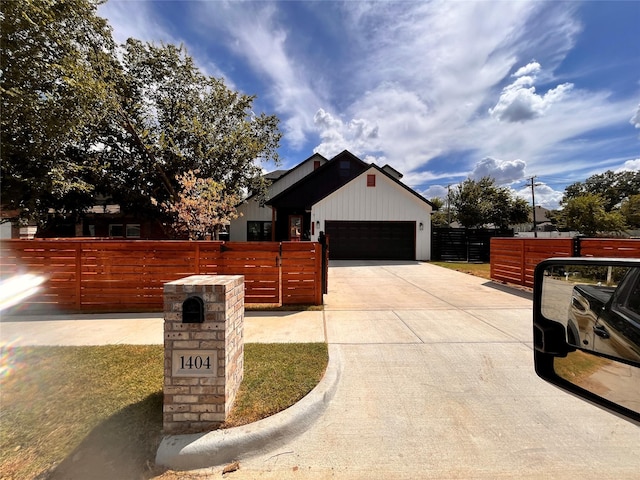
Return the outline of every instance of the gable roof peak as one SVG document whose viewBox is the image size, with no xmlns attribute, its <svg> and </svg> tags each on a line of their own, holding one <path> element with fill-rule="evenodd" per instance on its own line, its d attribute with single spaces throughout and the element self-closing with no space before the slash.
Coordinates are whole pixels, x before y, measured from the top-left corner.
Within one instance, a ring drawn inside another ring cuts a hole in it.
<svg viewBox="0 0 640 480">
<path fill-rule="evenodd" d="M 306 162 L 307 161 L 312 159 L 316 159 L 316 157 L 320 157 L 317 159 L 328 161 L 326 157 L 325 157 L 321 154 L 317 152 L 314 152 L 312 155 L 303 161 L 302 160 L 301 164 Z"/>
<path fill-rule="evenodd" d="M 431 202 L 419 193 L 412 188 L 405 184 L 393 173 L 388 170 L 384 167 L 380 167 L 374 163 L 371 163 L 369 168 L 366 173 L 372 169 L 374 169 L 382 174 L 391 180 L 391 181 L 400 186 L 407 191 L 432 207 L 434 207 L 433 203 Z M 400 173 L 394 169 L 390 168 L 396 173 Z"/>
<path fill-rule="evenodd" d="M 344 150 L 337 154 L 332 158 L 332 160 L 339 157 L 347 155 L 359 159 L 357 156 L 348 150 L 346 149 L 344 149 Z"/>
<path fill-rule="evenodd" d="M 347 159 L 355 161 L 361 165 L 366 166 L 370 165 L 368 164 L 362 160 L 357 156 L 348 150 L 345 149 L 330 159 L 328 163 L 332 163 L 342 159 Z"/>
</svg>

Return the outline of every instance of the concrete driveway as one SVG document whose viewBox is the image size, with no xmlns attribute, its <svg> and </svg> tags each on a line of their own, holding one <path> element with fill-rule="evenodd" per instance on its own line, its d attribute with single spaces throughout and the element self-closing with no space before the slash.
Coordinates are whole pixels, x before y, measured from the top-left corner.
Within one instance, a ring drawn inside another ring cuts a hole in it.
<svg viewBox="0 0 640 480">
<path fill-rule="evenodd" d="M 240 460 L 240 469 L 224 478 L 297 479 L 579 479 L 636 479 L 640 470 L 640 428 L 558 390 L 538 378 L 533 371 L 531 294 L 422 262 L 333 262 L 329 270 L 329 289 L 323 312 L 246 312 L 245 339 L 250 342 L 328 341 L 331 357 L 341 365 L 335 393 L 322 414 L 306 431 L 289 440 L 274 438 L 258 456 Z M 27 345 L 124 343 L 162 343 L 162 315 L 124 316 L 46 316 L 1 319 L 0 336 L 4 344 Z M 195 478 L 221 478 L 222 465 L 205 469 Z"/>
<path fill-rule="evenodd" d="M 303 434 L 268 453 L 241 462 L 241 468 L 228 478 L 344 478 L 351 479 L 480 478 L 484 479 L 513 478 L 629 479 L 638 477 L 640 458 L 635 452 L 640 441 L 640 428 L 564 393 L 540 380 L 533 371 L 531 295 L 478 278 L 423 263 L 333 262 L 330 269 L 329 293 L 325 297 L 324 319 L 331 355 L 341 357 L 343 367 L 337 390 L 323 415 Z"/>
</svg>

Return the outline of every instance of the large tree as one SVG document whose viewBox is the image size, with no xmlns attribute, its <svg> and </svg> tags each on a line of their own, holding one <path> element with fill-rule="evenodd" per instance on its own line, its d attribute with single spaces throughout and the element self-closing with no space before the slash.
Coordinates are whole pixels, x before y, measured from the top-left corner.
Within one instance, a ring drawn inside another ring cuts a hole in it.
<svg viewBox="0 0 640 480">
<path fill-rule="evenodd" d="M 281 137 L 276 116 L 253 113 L 254 97 L 230 90 L 222 80 L 204 75 L 182 47 L 150 44 L 131 39 L 116 52 L 108 24 L 95 14 L 98 0 L 26 0 L 26 2 L 2 2 L 2 72 L 0 85 L 2 97 L 2 201 L 4 208 L 15 209 L 28 219 L 43 221 L 50 209 L 78 217 L 101 196 L 120 204 L 124 211 L 133 211 L 147 217 L 165 218 L 164 203 L 177 201 L 181 189 L 177 178 L 186 172 L 197 170 L 202 178 L 213 179 L 226 197 L 261 189 L 261 162 L 278 161 L 277 149 Z"/>
<path fill-rule="evenodd" d="M 561 202 L 562 209 L 554 214 L 554 220 L 561 229 L 577 230 L 586 235 L 592 236 L 597 234 L 617 232 L 627 228 L 640 228 L 640 171 L 630 171 L 614 172 L 609 170 L 601 174 L 592 175 L 583 182 L 576 182 L 566 187 L 564 196 Z"/>
<path fill-rule="evenodd" d="M 445 204 L 444 200 L 438 197 L 434 197 L 428 200 L 433 206 L 433 211 L 431 217 L 431 222 L 433 227 L 445 227 L 449 225 L 449 221 L 448 212 L 444 210 Z"/>
<path fill-rule="evenodd" d="M 640 193 L 640 171 L 628 171 L 614 172 L 609 170 L 601 174 L 595 174 L 585 180 L 585 182 L 576 182 L 566 187 L 562 202 L 564 203 L 571 199 L 587 194 L 599 195 L 603 201 L 603 208 L 608 212 L 618 208 L 623 201 L 631 196 Z"/>
<path fill-rule="evenodd" d="M 578 231 L 587 236 L 595 236 L 601 233 L 608 233 L 620 231 L 625 228 L 625 223 L 623 215 L 618 211 L 606 212 L 607 200 L 602 196 L 598 194 L 587 193 L 569 199 L 564 202 L 563 209 L 556 214 L 556 218 L 560 227 L 565 229 Z"/>
<path fill-rule="evenodd" d="M 530 207 L 525 199 L 518 197 L 514 197 L 511 191 L 507 188 L 494 185 L 487 190 L 488 209 L 487 212 L 486 223 L 491 223 L 497 228 L 505 229 L 514 224 L 526 223 L 529 217 Z"/>
<path fill-rule="evenodd" d="M 495 186 L 495 180 L 489 177 L 484 177 L 479 180 L 467 179 L 457 186 L 451 193 L 451 201 L 455 214 L 456 220 L 463 226 L 467 228 L 476 228 L 491 224 L 496 228 L 505 228 L 509 225 L 526 222 L 530 208 L 524 199 L 514 198 L 508 188 Z"/>
<path fill-rule="evenodd" d="M 123 67 L 126 73 L 120 92 L 122 101 L 114 136 L 105 145 L 101 155 L 113 166 L 110 182 L 119 203 L 126 205 L 150 205 L 153 198 L 159 204 L 173 198 L 178 190 L 177 176 L 189 171 L 198 171 L 200 177 L 213 179 L 227 195 L 238 195 L 245 191 L 259 189 L 257 182 L 261 177 L 261 162 L 278 161 L 277 150 L 281 136 L 278 130 L 278 119 L 272 115 L 253 113 L 253 102 L 255 97 L 230 90 L 222 80 L 202 74 L 184 48 L 171 45 L 158 46 L 131 39 L 124 46 Z"/>
<path fill-rule="evenodd" d="M 112 110 L 113 96 L 108 82 L 113 64 L 113 44 L 108 23 L 96 15 L 97 2 L 88 0 L 23 0 L 2 2 L 0 40 L 2 52 L 0 59 L 0 91 L 2 106 L 0 138 L 1 149 L 2 201 L 5 208 L 17 210 L 24 217 L 33 219 L 44 218 L 49 208 L 73 214 L 91 204 L 94 188 L 92 180 L 101 169 L 88 154 L 98 140 L 96 128 Z"/>
<path fill-rule="evenodd" d="M 621 203 L 620 213 L 623 215 L 625 222 L 629 228 L 640 228 L 640 193 L 630 196 Z"/>
</svg>

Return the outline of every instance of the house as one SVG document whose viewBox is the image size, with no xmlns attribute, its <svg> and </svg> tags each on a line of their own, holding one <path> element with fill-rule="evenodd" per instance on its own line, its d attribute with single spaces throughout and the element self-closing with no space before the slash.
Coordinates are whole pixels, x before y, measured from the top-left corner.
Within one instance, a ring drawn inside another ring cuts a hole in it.
<svg viewBox="0 0 640 480">
<path fill-rule="evenodd" d="M 511 226 L 515 233 L 533 232 L 535 223 L 535 230 L 539 232 L 546 232 L 557 231 L 557 229 L 551 222 L 551 211 L 536 204 L 535 209 L 535 218 L 533 210 L 528 213 L 528 222 Z"/>
<path fill-rule="evenodd" d="M 320 154 L 315 154 L 290 170 L 280 170 L 269 173 L 264 177 L 271 182 L 267 189 L 265 197 L 261 198 L 253 194 L 237 207 L 238 218 L 230 222 L 230 241 L 275 241 L 272 232 L 272 226 L 274 222 L 273 211 L 270 207 L 265 207 L 264 201 L 277 195 L 329 161 Z"/>
<path fill-rule="evenodd" d="M 102 196 L 98 196 L 95 205 L 85 210 L 79 219 L 72 215 L 67 216 L 52 209 L 48 210 L 48 221 L 39 226 L 34 222 L 27 225 L 19 225 L 16 221 L 20 212 L 16 210 L 8 211 L 0 207 L 0 227 L 0 238 L 28 239 L 39 238 L 59 238 L 90 237 L 124 239 L 165 239 L 172 238 L 160 221 L 148 218 L 143 212 L 124 212 L 119 205 Z"/>
<path fill-rule="evenodd" d="M 374 164 L 367 164 L 346 150 L 329 160 L 318 154 L 313 155 L 288 172 L 276 175 L 266 197 L 261 200 L 251 197 L 237 209 L 243 215 L 232 221 L 230 227 L 230 241 L 270 240 L 275 241 L 317 241 L 322 231 L 329 237 L 331 259 L 383 259 L 430 260 L 431 240 L 431 226 L 430 217 L 433 206 L 423 197 L 400 181 L 402 175 L 390 166 L 379 167 Z"/>
</svg>

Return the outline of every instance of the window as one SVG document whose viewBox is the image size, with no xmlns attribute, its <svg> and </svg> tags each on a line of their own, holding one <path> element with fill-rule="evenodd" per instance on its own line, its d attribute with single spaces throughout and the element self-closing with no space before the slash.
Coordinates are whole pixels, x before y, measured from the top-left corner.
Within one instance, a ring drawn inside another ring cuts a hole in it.
<svg viewBox="0 0 640 480">
<path fill-rule="evenodd" d="M 315 160 L 314 163 L 314 170 L 318 169 L 320 166 L 320 162 L 319 160 Z"/>
<path fill-rule="evenodd" d="M 247 221 L 247 241 L 271 241 L 271 222 L 267 221 Z"/>
<path fill-rule="evenodd" d="M 109 237 L 124 237 L 124 229 L 122 224 L 110 224 L 109 227 Z"/>
<path fill-rule="evenodd" d="M 339 177 L 342 178 L 346 178 L 349 176 L 351 168 L 351 163 L 347 160 L 340 160 L 339 163 Z"/>
<path fill-rule="evenodd" d="M 109 237 L 132 238 L 141 238 L 141 231 L 140 224 L 129 224 L 125 225 L 121 224 L 109 224 Z"/>
<path fill-rule="evenodd" d="M 367 187 L 375 187 L 376 185 L 376 178 L 375 174 L 368 174 L 367 177 Z"/>
<path fill-rule="evenodd" d="M 621 288 L 615 292 L 614 297 L 611 307 L 612 311 L 628 319 L 632 319 L 637 322 L 640 322 L 640 269 L 633 269 L 627 273 L 624 280 L 620 285 Z"/>
<path fill-rule="evenodd" d="M 126 227 L 126 237 L 129 238 L 140 238 L 141 236 L 141 231 L 140 224 L 127 224 Z"/>
</svg>

